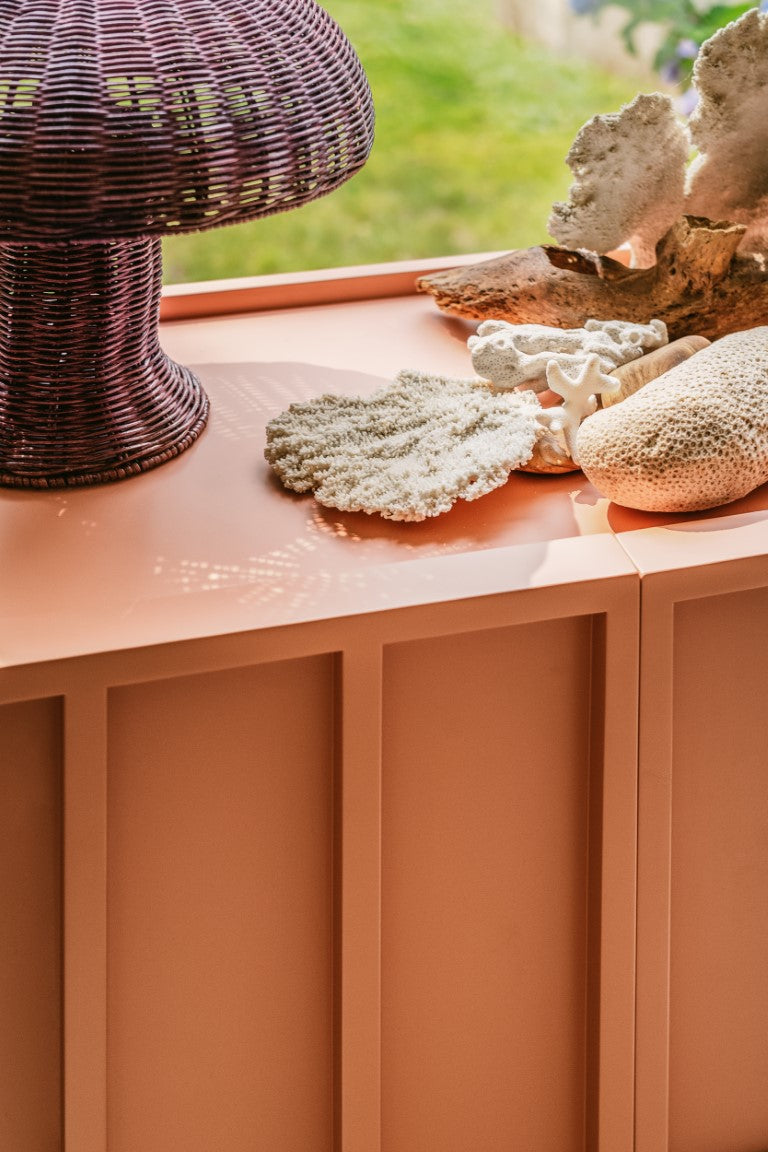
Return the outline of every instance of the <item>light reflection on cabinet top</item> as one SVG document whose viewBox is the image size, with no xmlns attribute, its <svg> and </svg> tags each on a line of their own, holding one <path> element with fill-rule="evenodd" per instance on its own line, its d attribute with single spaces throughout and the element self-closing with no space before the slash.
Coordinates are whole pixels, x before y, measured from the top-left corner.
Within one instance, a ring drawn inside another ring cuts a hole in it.
<svg viewBox="0 0 768 1152">
<path fill-rule="evenodd" d="M 322 508 L 310 497 L 287 493 L 277 484 L 263 458 L 265 422 L 292 403 L 326 392 L 370 394 L 405 367 L 471 377 L 466 341 L 472 325 L 440 315 L 428 298 L 405 295 L 269 310 L 255 312 L 164 322 L 161 335 L 166 352 L 198 373 L 211 399 L 212 416 L 206 432 L 185 454 L 152 472 L 113 485 L 49 493 L 0 490 L 0 667 L 24 664 L 510 590 L 553 586 L 768 552 L 768 490 L 764 489 L 723 510 L 694 517 L 652 516 L 610 506 L 579 473 L 557 477 L 513 474 L 506 486 L 473 503 L 459 502 L 448 514 L 416 525 Z"/>
</svg>

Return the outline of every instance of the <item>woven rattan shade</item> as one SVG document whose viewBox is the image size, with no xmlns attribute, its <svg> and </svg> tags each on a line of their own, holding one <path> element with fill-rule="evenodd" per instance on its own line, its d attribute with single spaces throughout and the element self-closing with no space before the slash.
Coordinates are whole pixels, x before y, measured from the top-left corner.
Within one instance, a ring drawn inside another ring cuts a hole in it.
<svg viewBox="0 0 768 1152">
<path fill-rule="evenodd" d="M 311 0 L 0 0 L 0 485 L 36 488 L 101 483 L 150 469 L 184 451 L 202 433 L 209 404 L 200 380 L 162 353 L 157 331 L 161 278 L 161 235 L 242 221 L 299 206 L 334 189 L 363 165 L 372 144 L 373 114 L 370 92 L 359 61 L 338 26 Z"/>
<path fill-rule="evenodd" d="M 312 0 L 18 0 L 0 5 L 0 240 L 34 243 L 88 241 L 160 235 L 232 223 L 296 207 L 334 189 L 363 165 L 372 142 L 373 114 L 369 88 L 357 57 L 335 22 Z"/>
<path fill-rule="evenodd" d="M 104 483 L 153 468 L 188 448 L 205 427 L 209 403 L 198 378 L 166 356 L 158 341 L 162 235 L 246 220 L 297 207 L 332 190 L 363 166 L 372 142 L 374 109 L 362 67 L 339 27 L 311 0 L 0 0 L 0 486 L 45 487 Z"/>
</svg>

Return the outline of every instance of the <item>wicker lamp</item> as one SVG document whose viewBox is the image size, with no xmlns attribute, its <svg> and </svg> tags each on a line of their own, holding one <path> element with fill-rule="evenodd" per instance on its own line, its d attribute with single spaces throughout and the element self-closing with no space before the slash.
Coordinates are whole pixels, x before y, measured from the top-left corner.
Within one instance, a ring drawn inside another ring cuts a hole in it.
<svg viewBox="0 0 768 1152">
<path fill-rule="evenodd" d="M 367 81 L 352 48 L 332 19 L 312 0 L 18 0 L 0 10 L 0 484 L 27 487 L 78 485 L 115 480 L 153 467 L 185 450 L 207 422 L 208 399 L 194 374 L 170 360 L 159 347 L 157 328 L 161 275 L 161 236 L 241 221 L 296 207 L 334 189 L 363 165 L 372 143 L 373 113 Z"/>
</svg>

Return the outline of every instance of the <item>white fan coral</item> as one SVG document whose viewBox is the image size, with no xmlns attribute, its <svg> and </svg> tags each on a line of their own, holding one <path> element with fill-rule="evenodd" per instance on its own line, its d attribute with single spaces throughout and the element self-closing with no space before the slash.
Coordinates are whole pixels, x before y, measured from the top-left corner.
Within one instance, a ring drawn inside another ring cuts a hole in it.
<svg viewBox="0 0 768 1152">
<path fill-rule="evenodd" d="M 497 392 L 476 380 L 455 379 L 404 370 L 388 385 L 368 398 L 327 395 L 295 405 L 268 423 L 265 456 L 285 486 L 297 492 L 312 491 L 319 503 L 342 510 L 377 513 L 391 520 L 418 521 L 448 511 L 457 499 L 473 500 L 504 484 L 510 472 L 531 458 L 537 433 L 536 415 L 541 409 L 533 393 Z"/>
<path fill-rule="evenodd" d="M 561 244 L 605 254 L 628 241 L 632 249 L 634 266 L 645 267 L 654 264 L 656 243 L 682 213 L 689 144 L 686 128 L 678 121 L 671 98 L 661 93 L 641 94 L 617 113 L 593 116 L 578 133 L 565 160 L 575 176 L 567 202 L 554 203 L 548 226 L 550 234 Z"/>
<path fill-rule="evenodd" d="M 691 214 L 748 225 L 748 229 L 741 244 L 742 250 L 765 248 L 768 237 L 768 16 L 755 8 L 713 35 L 703 46 L 694 68 L 694 81 L 699 93 L 699 103 L 690 119 L 691 136 L 700 153 L 690 169 L 685 211 Z"/>
</svg>

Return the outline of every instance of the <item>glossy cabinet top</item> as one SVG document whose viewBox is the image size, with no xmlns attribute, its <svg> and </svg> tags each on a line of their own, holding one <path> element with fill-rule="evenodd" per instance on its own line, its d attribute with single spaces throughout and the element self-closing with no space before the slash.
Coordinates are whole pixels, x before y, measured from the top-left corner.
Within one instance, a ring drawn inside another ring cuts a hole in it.
<svg viewBox="0 0 768 1152">
<path fill-rule="evenodd" d="M 425 297 L 403 296 L 165 323 L 160 332 L 166 352 L 198 373 L 211 399 L 211 421 L 201 438 L 186 453 L 156 470 L 113 485 L 59 492 L 0 491 L 0 668 L 24 664 L 531 587 L 548 587 L 636 572 L 705 563 L 768 550 L 768 492 L 764 489 L 720 512 L 681 517 L 637 513 L 609 504 L 578 472 L 563 476 L 512 475 L 505 486 L 473 503 L 459 502 L 448 514 L 419 524 L 398 524 L 360 513 L 341 513 L 281 489 L 263 458 L 265 422 L 292 403 L 326 392 L 368 394 L 385 384 L 400 367 L 472 376 L 466 342 L 473 326 L 441 316 Z"/>
</svg>

